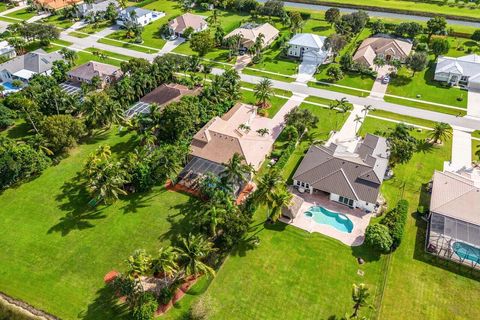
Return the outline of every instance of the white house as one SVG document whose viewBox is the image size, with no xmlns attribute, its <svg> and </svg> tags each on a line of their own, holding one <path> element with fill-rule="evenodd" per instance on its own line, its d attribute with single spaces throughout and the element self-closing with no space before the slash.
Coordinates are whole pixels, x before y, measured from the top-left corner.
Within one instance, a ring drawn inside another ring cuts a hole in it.
<svg viewBox="0 0 480 320">
<path fill-rule="evenodd" d="M 326 37 L 314 34 L 304 33 L 299 33 L 294 36 L 289 42 L 289 46 L 287 54 L 292 57 L 296 57 L 303 61 L 310 62 L 317 64 L 317 65 L 322 64 L 328 55 L 328 50 L 326 50 L 324 45 Z"/>
<path fill-rule="evenodd" d="M 94 15 L 100 12 L 105 12 L 111 3 L 112 4 L 118 9 L 116 10 L 118 10 L 120 6 L 117 0 L 103 0 L 105 1 L 99 0 L 101 1 L 97 1 L 90 3 L 83 2 L 83 3 L 77 5 L 77 16 L 81 18 L 88 16 Z"/>
<path fill-rule="evenodd" d="M 12 46 L 6 41 L 0 41 L 0 56 L 9 59 L 13 58 L 16 56 L 16 52 L 13 46 Z"/>
<path fill-rule="evenodd" d="M 120 11 L 116 21 L 119 26 L 124 26 L 129 22 L 143 26 L 145 26 L 152 22 L 157 20 L 165 16 L 166 13 L 153 11 L 141 8 L 135 7 L 129 7 Z"/>
<path fill-rule="evenodd" d="M 480 90 L 480 55 L 474 54 L 456 58 L 440 56 L 437 61 L 434 78 L 434 80 L 448 83 L 452 85 L 465 87 L 469 89 L 475 89 Z"/>
<path fill-rule="evenodd" d="M 171 33 L 182 37 L 184 31 L 189 28 L 192 28 L 194 33 L 203 31 L 208 28 L 208 24 L 204 17 L 202 16 L 189 13 L 186 13 L 170 21 L 168 25 Z"/>
<path fill-rule="evenodd" d="M 59 52 L 48 53 L 41 49 L 39 49 L 21 56 L 18 56 L 4 63 L 0 64 L 0 77 L 3 82 L 11 82 L 15 80 L 20 80 L 27 83 L 32 76 L 36 74 L 43 74 L 47 75 L 51 73 L 52 66 L 54 61 L 62 60 L 63 58 Z"/>
</svg>

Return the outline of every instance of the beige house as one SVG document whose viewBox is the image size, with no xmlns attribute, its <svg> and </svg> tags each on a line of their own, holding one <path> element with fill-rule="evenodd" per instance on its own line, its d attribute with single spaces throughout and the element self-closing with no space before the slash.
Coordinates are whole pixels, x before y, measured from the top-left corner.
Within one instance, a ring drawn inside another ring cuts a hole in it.
<svg viewBox="0 0 480 320">
<path fill-rule="evenodd" d="M 264 48 L 270 45 L 279 35 L 279 31 L 269 23 L 265 23 L 261 25 L 254 24 L 252 23 L 248 23 L 234 30 L 225 36 L 224 39 L 227 39 L 233 36 L 238 35 L 242 36 L 241 44 L 242 48 L 247 49 L 253 46 L 260 34 L 263 34 L 264 37 L 263 42 L 263 46 Z"/>
<path fill-rule="evenodd" d="M 171 33 L 180 36 L 182 36 L 185 30 L 189 28 L 193 28 L 193 32 L 200 32 L 205 30 L 208 28 L 208 24 L 203 16 L 193 14 L 189 13 L 186 13 L 170 21 L 168 25 Z"/>
<path fill-rule="evenodd" d="M 100 78 L 102 88 L 120 79 L 123 73 L 118 67 L 111 65 L 97 62 L 93 61 L 90 61 L 75 68 L 67 73 L 69 81 L 75 83 L 91 83 L 93 78 L 96 77 Z"/>
<path fill-rule="evenodd" d="M 365 39 L 361 44 L 353 57 L 353 61 L 369 67 L 374 67 L 374 60 L 377 56 L 384 59 L 388 62 L 394 60 L 404 61 L 410 53 L 412 49 L 412 44 L 411 40 L 394 38 L 387 35 L 378 35 Z"/>
</svg>

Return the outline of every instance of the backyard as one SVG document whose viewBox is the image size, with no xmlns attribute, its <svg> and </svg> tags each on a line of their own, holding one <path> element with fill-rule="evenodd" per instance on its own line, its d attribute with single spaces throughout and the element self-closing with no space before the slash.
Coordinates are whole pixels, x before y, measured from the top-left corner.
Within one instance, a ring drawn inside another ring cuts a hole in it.
<svg viewBox="0 0 480 320">
<path fill-rule="evenodd" d="M 92 211 L 87 204 L 89 200 L 79 175 L 87 156 L 102 144 L 110 144 L 115 155 L 124 154 L 135 145 L 133 135 L 117 132 L 117 128 L 99 135 L 71 152 L 70 156 L 55 166 L 49 168 L 38 178 L 17 188 L 6 190 L 0 196 L 2 234 L 0 245 L 3 249 L 0 253 L 0 284 L 3 292 L 32 304 L 65 319 L 119 319 L 119 308 L 115 308 L 115 301 L 111 301 L 112 293 L 104 287 L 103 276 L 112 269 L 121 270 L 125 268 L 124 259 L 137 248 L 144 248 L 154 253 L 162 243 L 168 243 L 171 237 L 181 231 L 181 226 L 175 223 L 181 207 L 188 201 L 189 197 L 180 193 L 171 192 L 159 187 L 147 194 L 136 194 L 107 207 L 101 206 Z M 12 129 L 7 135 L 16 133 Z"/>
</svg>

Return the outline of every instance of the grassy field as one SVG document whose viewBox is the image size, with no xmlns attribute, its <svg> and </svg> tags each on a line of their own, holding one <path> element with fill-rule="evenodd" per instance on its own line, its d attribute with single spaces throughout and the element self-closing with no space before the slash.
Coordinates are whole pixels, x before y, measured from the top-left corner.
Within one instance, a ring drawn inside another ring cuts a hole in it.
<svg viewBox="0 0 480 320">
<path fill-rule="evenodd" d="M 275 115 L 287 101 L 288 100 L 280 97 L 274 96 L 272 98 L 270 103 L 271 105 L 266 111 L 268 115 L 269 118 L 273 118 Z M 242 90 L 242 100 L 243 102 L 248 104 L 255 105 L 257 101 L 254 95 L 254 92 L 246 90 Z"/>
<path fill-rule="evenodd" d="M 480 301 L 471 299 L 480 289 L 479 274 L 456 264 L 439 261 L 424 252 L 426 223 L 414 213 L 419 204 L 428 204 L 428 198 L 422 190 L 422 186 L 430 181 L 434 170 L 442 170 L 444 161 L 450 159 L 451 141 L 447 141 L 443 147 L 435 147 L 416 154 L 408 164 L 396 167 L 394 178 L 385 182 L 382 188 L 382 192 L 390 203 L 396 203 L 399 199 L 404 198 L 410 202 L 410 212 L 405 235 L 402 245 L 392 256 L 388 271 L 386 286 L 379 317 L 381 319 L 475 319 L 480 317 Z M 362 133 L 384 130 L 394 124 L 376 119 L 367 118 L 361 129 Z M 427 133 L 413 133 L 423 139 Z"/>
<path fill-rule="evenodd" d="M 60 28 L 65 29 L 66 29 L 72 26 L 74 22 L 74 21 L 68 19 L 64 19 L 62 15 L 60 14 L 55 14 L 57 15 L 52 15 L 41 20 L 42 23 L 52 24 L 55 25 Z"/>
<path fill-rule="evenodd" d="M 27 20 L 33 17 L 37 14 L 36 11 L 30 11 L 26 8 L 18 10 L 6 14 L 6 17 L 10 17 L 15 19 L 26 20 Z"/>
<path fill-rule="evenodd" d="M 328 0 L 329 3 L 344 4 L 364 5 L 374 7 L 405 10 L 407 11 L 426 12 L 438 14 L 452 15 L 475 18 L 480 18 L 480 12 L 474 2 L 468 5 L 463 3 L 457 5 L 454 1 L 450 0 L 445 1 L 437 0 L 431 0 L 427 2 L 423 2 L 411 0 L 370 0 L 367 2 L 363 2 L 359 3 L 358 1 L 350 0 Z M 325 4 L 324 0 L 321 4 Z M 296 2 L 295 0 L 291 2 Z"/>
<path fill-rule="evenodd" d="M 441 83 L 433 80 L 435 69 L 435 64 L 431 63 L 429 67 L 423 71 L 417 73 L 412 77 L 411 71 L 404 68 L 401 69 L 396 77 L 392 77 L 389 85 L 387 89 L 388 94 L 423 100 L 427 102 L 432 102 L 465 108 L 467 105 L 467 91 L 456 88 L 450 88 L 441 86 Z M 457 98 L 463 98 L 460 102 Z"/>
<path fill-rule="evenodd" d="M 101 144 L 110 144 L 115 155 L 122 155 L 135 145 L 133 136 L 128 134 L 116 134 L 114 129 L 109 133 L 98 136 L 72 151 L 68 158 L 49 168 L 38 178 L 17 188 L 6 190 L 0 196 L 0 224 L 3 231 L 0 240 L 0 286 L 3 292 L 32 304 L 65 319 L 120 319 L 111 297 L 111 292 L 103 287 L 103 276 L 112 269 L 123 270 L 125 258 L 137 248 L 145 248 L 154 253 L 161 244 L 169 241 L 171 236 L 182 229 L 177 214 L 184 209 L 189 197 L 180 193 L 170 192 L 160 187 L 149 193 L 130 196 L 108 207 L 100 206 L 93 211 L 87 204 L 90 198 L 86 193 L 79 175 L 87 156 Z"/>
</svg>

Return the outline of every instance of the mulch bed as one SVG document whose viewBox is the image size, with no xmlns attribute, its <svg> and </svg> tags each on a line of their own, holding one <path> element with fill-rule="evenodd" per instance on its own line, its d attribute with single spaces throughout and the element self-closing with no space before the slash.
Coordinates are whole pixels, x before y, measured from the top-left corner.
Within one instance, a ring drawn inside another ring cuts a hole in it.
<svg viewBox="0 0 480 320">
<path fill-rule="evenodd" d="M 183 298 L 190 288 L 196 283 L 197 279 L 198 278 L 191 278 L 191 279 L 181 285 L 176 291 L 172 299 L 169 303 L 164 305 L 160 305 L 155 314 L 155 316 L 160 316 L 164 314 L 176 303 Z"/>
<path fill-rule="evenodd" d="M 200 195 L 199 191 L 193 190 L 188 188 L 183 185 L 176 183 L 178 184 L 172 184 L 174 183 L 170 180 L 168 180 L 165 185 L 165 187 L 168 191 L 183 192 L 192 195 L 196 197 L 200 197 Z"/>
</svg>

